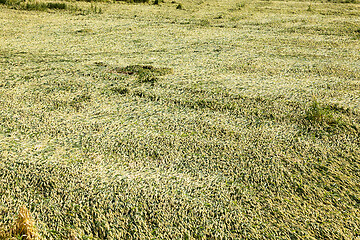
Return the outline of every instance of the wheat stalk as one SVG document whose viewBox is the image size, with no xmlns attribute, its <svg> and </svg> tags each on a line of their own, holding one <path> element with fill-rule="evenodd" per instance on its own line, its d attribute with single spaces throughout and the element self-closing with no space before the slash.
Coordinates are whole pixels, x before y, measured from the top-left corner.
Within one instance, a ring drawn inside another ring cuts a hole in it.
<svg viewBox="0 0 360 240">
<path fill-rule="evenodd" d="M 35 225 L 35 221 L 33 219 L 29 210 L 24 206 L 23 206 L 19 208 L 19 213 L 17 218 L 15 221 L 14 226 L 12 230 L 12 234 L 11 235 L 15 237 L 21 237 L 21 239 L 28 240 L 34 240 L 41 239 L 38 233 Z"/>
</svg>

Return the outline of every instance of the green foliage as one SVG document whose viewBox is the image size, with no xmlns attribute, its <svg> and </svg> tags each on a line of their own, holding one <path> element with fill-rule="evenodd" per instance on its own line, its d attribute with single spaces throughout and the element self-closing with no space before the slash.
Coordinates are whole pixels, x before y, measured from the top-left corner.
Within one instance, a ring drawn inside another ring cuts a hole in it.
<svg viewBox="0 0 360 240">
<path fill-rule="evenodd" d="M 305 118 L 310 121 L 313 122 L 322 123 L 325 118 L 326 114 L 327 115 L 325 110 L 321 107 L 317 100 L 314 98 L 310 106 L 306 112 L 306 116 Z"/>
<path fill-rule="evenodd" d="M 65 3 L 54 2 L 44 3 L 40 3 L 37 2 L 33 3 L 26 3 L 24 7 L 25 10 L 41 10 L 54 9 L 58 9 L 62 10 L 67 9 L 67 4 Z"/>
<path fill-rule="evenodd" d="M 91 4 L 90 11 L 91 12 L 97 14 L 101 14 L 102 13 L 102 9 L 101 8 L 96 6 L 96 5 Z"/>
<path fill-rule="evenodd" d="M 207 19 L 202 19 L 200 22 L 200 26 L 204 26 L 202 27 L 209 26 L 210 25 L 210 21 Z"/>
<path fill-rule="evenodd" d="M 236 4 L 236 9 L 239 10 L 245 7 L 246 6 L 245 2 L 240 2 Z"/>
<path fill-rule="evenodd" d="M 162 0 L 154 0 L 154 5 L 160 5 L 158 4 L 165 2 Z"/>
<path fill-rule="evenodd" d="M 129 3 L 148 3 L 151 1 L 149 0 L 118 0 L 116 1 L 121 1 Z"/>
<path fill-rule="evenodd" d="M 21 10 L 36 11 L 58 10 L 68 10 L 73 12 L 77 12 L 84 15 L 93 14 L 100 14 L 104 11 L 99 7 L 93 4 L 91 4 L 90 8 L 86 9 L 81 9 L 76 6 L 74 6 L 64 2 L 36 2 L 28 1 L 30 2 L 25 2 L 22 0 L 7 0 L 5 4 L 15 9 Z M 6 0 L 0 0 L 0 1 L 4 1 Z"/>
<path fill-rule="evenodd" d="M 125 87 L 112 87 L 109 89 L 115 93 L 122 95 L 128 94 L 130 92 L 129 88 Z"/>
<path fill-rule="evenodd" d="M 32 10 L 43 11 L 48 9 L 46 3 L 38 2 L 28 2 L 24 4 L 19 7 L 23 10 Z"/>
<path fill-rule="evenodd" d="M 157 82 L 158 80 L 154 73 L 148 70 L 145 70 L 138 72 L 138 80 L 141 82 L 147 83 L 145 82 L 152 83 Z"/>
<path fill-rule="evenodd" d="M 13 8 L 17 8 L 22 4 L 24 3 L 24 0 L 0 0 L 4 2 L 4 4 L 8 6 Z"/>
<path fill-rule="evenodd" d="M 307 11 L 311 12 L 312 11 L 312 7 L 311 2 L 308 6 Z"/>
<path fill-rule="evenodd" d="M 354 32 L 354 33 L 356 37 L 356 38 L 360 38 L 360 27 L 358 30 L 357 28 Z"/>
<path fill-rule="evenodd" d="M 16 9 L 25 10 L 29 10 L 29 11 L 33 10 L 38 11 L 45 11 L 49 9 L 63 10 L 68 9 L 68 5 L 66 3 L 62 2 L 27 2 L 16 0 L 0 0 L 5 2 L 5 4 Z"/>
<path fill-rule="evenodd" d="M 46 4 L 46 7 L 49 9 L 67 9 L 67 7 L 66 3 L 60 2 L 62 3 L 56 2 L 50 2 Z"/>
<path fill-rule="evenodd" d="M 157 76 L 164 76 L 164 75 L 173 73 L 173 70 L 170 68 L 157 68 L 150 65 L 129 65 L 131 66 L 121 67 L 115 68 L 115 72 L 128 75 L 137 75 L 140 82 L 149 82 L 153 83 L 157 81 Z"/>
<path fill-rule="evenodd" d="M 338 124 L 339 120 L 335 118 L 333 112 L 332 112 L 330 107 L 325 107 L 320 104 L 316 99 L 317 98 L 313 98 L 313 100 L 308 108 L 305 112 L 305 119 L 314 124 L 320 125 L 324 125 L 324 124 L 332 126 Z"/>
<path fill-rule="evenodd" d="M 246 3 L 244 2 L 239 2 L 237 3 L 236 3 L 234 7 L 229 10 L 234 11 L 238 11 L 243 9 L 244 7 L 245 9 Z"/>
</svg>

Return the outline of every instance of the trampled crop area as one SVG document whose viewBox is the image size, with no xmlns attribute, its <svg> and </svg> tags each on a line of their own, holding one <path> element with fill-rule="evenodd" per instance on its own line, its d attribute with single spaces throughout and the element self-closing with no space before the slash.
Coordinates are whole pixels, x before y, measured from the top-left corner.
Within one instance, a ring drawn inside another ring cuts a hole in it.
<svg viewBox="0 0 360 240">
<path fill-rule="evenodd" d="M 41 239 L 359 239 L 360 233 L 360 3 L 283 1 L 187 0 L 173 2 L 167 0 L 156 5 L 151 2 L 143 4 L 96 2 L 67 2 L 26 5 L 0 4 L 0 238 L 11 239 L 10 232 L 20 207 L 24 206 L 30 210 Z"/>
</svg>

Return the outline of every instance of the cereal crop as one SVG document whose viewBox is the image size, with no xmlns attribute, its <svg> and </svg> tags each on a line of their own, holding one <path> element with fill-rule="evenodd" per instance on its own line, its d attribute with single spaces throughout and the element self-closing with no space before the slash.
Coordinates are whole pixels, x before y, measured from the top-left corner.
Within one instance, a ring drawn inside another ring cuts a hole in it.
<svg viewBox="0 0 360 240">
<path fill-rule="evenodd" d="M 199 0 L 165 1 L 77 1 L 45 2 L 47 1 L 0 2 L 0 239 L 275 239 L 360 239 L 360 2 L 352 1 Z"/>
</svg>

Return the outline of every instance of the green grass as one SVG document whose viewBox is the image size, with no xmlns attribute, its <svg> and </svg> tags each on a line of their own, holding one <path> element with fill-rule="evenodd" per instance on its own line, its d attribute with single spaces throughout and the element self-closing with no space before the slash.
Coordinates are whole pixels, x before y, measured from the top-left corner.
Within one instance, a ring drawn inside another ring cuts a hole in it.
<svg viewBox="0 0 360 240">
<path fill-rule="evenodd" d="M 148 3 L 151 1 L 149 0 L 118 0 L 116 1 L 121 1 L 129 3 Z"/>
<path fill-rule="evenodd" d="M 64 10 L 69 8 L 68 4 L 67 4 L 63 2 L 32 2 L 34 1 L 29 2 L 12 0 L 8 0 L 0 2 L 1 3 L 11 7 L 15 9 L 24 10 L 26 10 L 45 11 L 54 9 L 59 10 Z"/>
<path fill-rule="evenodd" d="M 14 9 L 18 10 L 35 11 L 44 11 L 51 12 L 55 10 L 66 10 L 70 12 L 83 15 L 96 14 L 100 14 L 102 13 L 102 9 L 96 5 L 94 5 L 91 0 L 90 2 L 91 2 L 90 6 L 87 6 L 83 8 L 79 8 L 78 5 L 74 4 L 70 2 L 56 2 L 36 1 L 32 1 L 12 0 L 8 0 L 4 1 L 0 1 L 0 4 L 3 4 L 8 7 Z"/>
<path fill-rule="evenodd" d="M 241 8 L 235 0 L 184 1 L 182 12 L 176 9 L 180 2 L 163 1 L 160 5 L 98 2 L 96 13 L 101 9 L 102 14 L 84 14 L 80 11 L 23 11 L 9 8 L 6 4 L 0 6 L 0 92 L 0 236 L 4 236 L 16 218 L 19 207 L 26 206 L 30 211 L 39 234 L 46 239 L 357 239 L 360 235 L 360 140 L 360 61 L 359 27 L 360 4 L 313 1 L 309 12 L 309 2 L 283 1 L 245 1 Z M 79 9 L 95 9 L 95 4 L 87 2 L 75 2 Z M 64 2 L 68 7 L 75 3 Z"/>
<path fill-rule="evenodd" d="M 33 3 L 26 3 L 23 7 L 24 10 L 41 10 L 43 11 L 49 9 L 66 9 L 67 7 L 66 3 L 48 2 L 50 3 L 39 3 L 35 2 Z"/>
<path fill-rule="evenodd" d="M 325 123 L 332 124 L 336 124 L 337 121 L 334 118 L 334 117 L 329 109 L 327 108 L 322 107 L 316 99 L 313 99 L 312 103 L 311 104 L 306 112 L 306 119 L 315 124 L 320 124 Z"/>
</svg>

